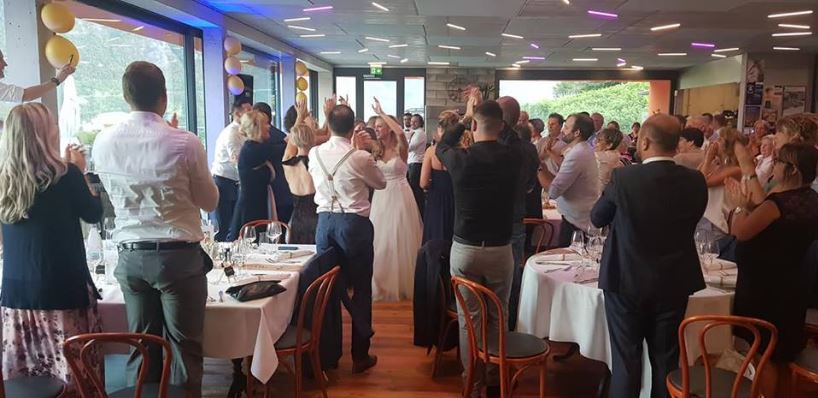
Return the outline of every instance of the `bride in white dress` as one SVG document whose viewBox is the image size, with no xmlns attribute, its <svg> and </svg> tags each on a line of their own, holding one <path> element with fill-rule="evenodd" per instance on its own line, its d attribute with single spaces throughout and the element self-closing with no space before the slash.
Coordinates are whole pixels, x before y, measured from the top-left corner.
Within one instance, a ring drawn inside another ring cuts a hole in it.
<svg viewBox="0 0 818 398">
<path fill-rule="evenodd" d="M 403 131 L 397 121 L 385 114 L 376 98 L 373 108 L 378 116 L 375 126 L 380 149 L 376 155 L 378 167 L 383 171 L 387 181 L 386 189 L 376 190 L 372 199 L 370 217 L 374 230 L 373 299 L 383 301 L 411 300 L 413 296 L 415 264 L 416 258 L 422 239 L 422 223 L 412 190 L 407 180 L 407 169 L 408 143 Z"/>
</svg>

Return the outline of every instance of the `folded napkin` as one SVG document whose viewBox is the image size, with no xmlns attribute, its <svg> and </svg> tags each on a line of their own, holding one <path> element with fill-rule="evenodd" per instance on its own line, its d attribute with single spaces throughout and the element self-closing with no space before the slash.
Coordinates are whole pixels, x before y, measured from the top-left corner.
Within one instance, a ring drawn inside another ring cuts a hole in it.
<svg viewBox="0 0 818 398">
<path fill-rule="evenodd" d="M 241 278 L 236 280 L 229 285 L 232 287 L 237 286 L 241 286 L 249 284 L 255 282 L 266 281 L 270 281 L 279 282 L 287 276 L 276 274 L 270 274 L 268 275 L 254 275 L 244 276 Z"/>
<path fill-rule="evenodd" d="M 715 259 L 711 262 L 706 262 L 703 264 L 705 269 L 708 271 L 712 271 L 725 270 L 736 269 L 736 263 L 729 261 L 721 259 Z"/>
<path fill-rule="evenodd" d="M 554 253 L 542 254 L 536 255 L 535 260 L 536 263 L 541 264 L 557 261 L 577 261 L 582 260 L 581 256 L 573 252 L 568 252 L 564 253 Z"/>
<path fill-rule="evenodd" d="M 708 271 L 704 276 L 705 282 L 708 284 L 724 287 L 730 287 L 734 288 L 736 286 L 737 276 L 737 269 L 733 268 L 734 269 Z"/>
</svg>

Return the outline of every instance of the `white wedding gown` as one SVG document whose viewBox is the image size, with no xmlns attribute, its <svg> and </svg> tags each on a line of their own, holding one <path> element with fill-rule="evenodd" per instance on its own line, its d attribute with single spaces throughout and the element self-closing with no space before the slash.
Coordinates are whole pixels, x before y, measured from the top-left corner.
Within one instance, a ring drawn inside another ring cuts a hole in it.
<svg viewBox="0 0 818 398">
<path fill-rule="evenodd" d="M 422 223 L 412 191 L 406 177 L 408 166 L 402 159 L 396 157 L 387 162 L 378 161 L 378 166 L 385 175 L 387 182 L 386 189 L 375 191 L 373 196 L 370 217 L 374 230 L 373 298 L 382 301 L 411 300 L 413 296 L 415 263 L 422 239 Z"/>
</svg>

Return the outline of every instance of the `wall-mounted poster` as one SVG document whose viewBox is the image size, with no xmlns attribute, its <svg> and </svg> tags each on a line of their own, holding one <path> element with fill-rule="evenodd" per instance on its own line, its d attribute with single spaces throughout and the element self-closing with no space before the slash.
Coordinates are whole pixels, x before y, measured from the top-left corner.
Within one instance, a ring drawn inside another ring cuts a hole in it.
<svg viewBox="0 0 818 398">
<path fill-rule="evenodd" d="M 778 86 L 768 87 L 764 89 L 764 105 L 762 108 L 762 118 L 773 126 L 781 116 L 782 108 L 782 101 L 784 86 L 776 85 Z"/>
<path fill-rule="evenodd" d="M 759 82 L 751 83 L 747 82 L 746 88 L 745 105 L 748 106 L 760 106 L 763 104 L 764 90 L 764 82 Z"/>
<path fill-rule="evenodd" d="M 785 86 L 783 91 L 782 102 L 782 112 L 783 116 L 786 116 L 805 112 L 806 96 L 806 88 L 803 86 Z"/>
<path fill-rule="evenodd" d="M 744 133 L 747 134 L 750 132 L 755 123 L 761 116 L 761 106 L 744 106 Z"/>
</svg>

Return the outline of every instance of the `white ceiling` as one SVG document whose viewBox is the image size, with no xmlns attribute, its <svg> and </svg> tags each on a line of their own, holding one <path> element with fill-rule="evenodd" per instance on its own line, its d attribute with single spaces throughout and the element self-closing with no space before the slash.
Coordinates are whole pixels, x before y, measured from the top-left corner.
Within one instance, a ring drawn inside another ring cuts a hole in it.
<svg viewBox="0 0 818 398">
<path fill-rule="evenodd" d="M 526 56 L 546 57 L 545 61 L 533 60 L 523 68 L 614 68 L 621 57 L 629 64 L 655 69 L 676 69 L 714 60 L 711 50 L 691 48 L 691 42 L 710 42 L 721 48 L 739 47 L 741 51 L 722 53 L 728 56 L 750 51 L 769 52 L 775 46 L 799 47 L 801 52 L 818 53 L 818 0 L 571 0 L 568 6 L 561 0 L 378 0 L 388 11 L 379 10 L 368 0 L 197 0 L 337 66 L 366 66 L 367 62 L 384 61 L 390 65 L 423 66 L 432 61 L 467 67 L 507 67 Z M 798 31 L 790 28 L 778 28 L 779 23 L 810 25 L 815 34 L 801 37 L 772 37 L 771 33 Z M 814 9 L 813 15 L 768 19 L 767 14 Z M 311 16 L 311 20 L 288 24 L 316 29 L 312 32 L 289 29 L 283 19 Z M 612 21 L 588 15 L 589 9 L 619 14 Z M 650 27 L 680 22 L 680 29 L 652 32 Z M 304 13 L 303 8 L 332 4 L 333 10 Z M 602 33 L 602 37 L 571 39 L 568 35 Z M 619 52 L 592 51 L 592 47 L 621 47 Z M 686 52 L 688 56 L 667 58 L 657 53 Z M 389 43 L 366 40 L 366 35 L 389 39 Z M 573 58 L 598 58 L 598 62 L 574 62 Z M 319 38 L 303 38 L 299 35 L 313 33 L 327 35 Z M 466 31 L 448 28 L 446 22 L 465 27 Z M 459 46 L 461 50 L 440 49 L 438 45 Z M 524 39 L 502 37 L 501 33 L 521 35 Z M 402 48 L 388 48 L 393 44 L 409 44 Z M 323 55 L 327 51 L 341 51 L 336 55 Z M 484 52 L 494 52 L 496 57 L 487 56 Z M 370 49 L 367 53 L 357 53 L 364 48 Z"/>
</svg>

